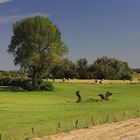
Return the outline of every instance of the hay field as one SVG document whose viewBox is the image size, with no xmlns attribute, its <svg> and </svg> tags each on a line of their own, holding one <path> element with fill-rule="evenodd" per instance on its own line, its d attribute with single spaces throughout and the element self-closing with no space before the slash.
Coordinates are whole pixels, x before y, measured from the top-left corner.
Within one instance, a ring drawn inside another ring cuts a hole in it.
<svg viewBox="0 0 140 140">
<path fill-rule="evenodd" d="M 60 79 L 54 79 L 56 80 L 49 79 L 50 82 L 57 83 L 80 83 L 83 84 L 81 83 L 90 84 L 122 84 L 120 83 L 125 84 L 126 83 L 131 84 L 140 83 L 140 82 L 139 78 L 133 78 L 133 80 L 107 80 L 93 79 L 64 79 L 66 80 Z"/>
</svg>

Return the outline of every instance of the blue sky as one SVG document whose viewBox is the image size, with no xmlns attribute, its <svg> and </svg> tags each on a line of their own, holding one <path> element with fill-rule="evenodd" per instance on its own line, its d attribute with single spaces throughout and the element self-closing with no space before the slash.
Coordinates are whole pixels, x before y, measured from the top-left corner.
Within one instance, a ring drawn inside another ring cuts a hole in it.
<svg viewBox="0 0 140 140">
<path fill-rule="evenodd" d="M 12 34 L 12 24 L 22 19 L 27 17 L 39 15 L 48 16 L 53 22 L 59 28 L 62 33 L 62 37 L 69 49 L 69 53 L 67 57 L 75 61 L 79 58 L 85 57 L 90 61 L 88 62 L 93 62 L 98 57 L 105 56 L 114 57 L 128 62 L 129 66 L 133 68 L 137 68 L 140 67 L 140 11 L 140 0 L 0 0 L 0 70 L 14 70 L 18 68 L 14 66 L 12 55 L 11 57 L 6 51 L 10 42 Z"/>
</svg>

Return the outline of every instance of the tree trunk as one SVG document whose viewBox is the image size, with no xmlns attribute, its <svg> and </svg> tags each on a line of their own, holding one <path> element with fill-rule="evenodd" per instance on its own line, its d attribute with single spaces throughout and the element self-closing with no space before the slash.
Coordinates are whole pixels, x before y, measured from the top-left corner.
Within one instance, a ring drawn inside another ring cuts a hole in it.
<svg viewBox="0 0 140 140">
<path fill-rule="evenodd" d="M 32 76 L 32 90 L 35 90 L 33 91 L 38 90 L 39 90 L 38 79 L 38 73 L 36 72 L 34 72 Z"/>
</svg>

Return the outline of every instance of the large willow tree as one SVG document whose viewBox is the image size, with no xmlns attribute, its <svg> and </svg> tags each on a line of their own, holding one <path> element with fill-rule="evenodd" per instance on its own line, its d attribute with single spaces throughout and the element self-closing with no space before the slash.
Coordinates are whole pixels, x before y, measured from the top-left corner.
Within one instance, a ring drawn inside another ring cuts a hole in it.
<svg viewBox="0 0 140 140">
<path fill-rule="evenodd" d="M 38 89 L 38 81 L 54 63 L 58 62 L 67 50 L 62 40 L 60 31 L 58 29 L 47 17 L 37 16 L 35 17 L 30 17 L 18 22 L 13 25 L 13 35 L 11 39 L 11 42 L 8 48 L 8 52 L 14 56 L 14 63 L 24 69 L 31 73 L 32 80 L 32 86 L 34 90 Z"/>
</svg>

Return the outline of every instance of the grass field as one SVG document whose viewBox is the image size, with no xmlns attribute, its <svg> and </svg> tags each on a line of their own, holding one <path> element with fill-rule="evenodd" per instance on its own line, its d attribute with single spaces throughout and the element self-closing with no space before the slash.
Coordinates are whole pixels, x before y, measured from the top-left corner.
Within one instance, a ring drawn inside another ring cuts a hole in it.
<svg viewBox="0 0 140 140">
<path fill-rule="evenodd" d="M 55 87 L 55 92 L 24 92 L 20 89 L 10 88 L 4 87 L 0 87 L 0 133 L 3 140 L 22 140 L 25 138 L 29 137 L 46 135 L 56 133 L 63 131 L 68 131 L 72 129 L 79 128 L 84 128 L 88 127 L 92 125 L 100 124 L 132 118 L 140 116 L 140 84 L 127 84 L 129 83 L 121 84 L 91 84 L 69 83 L 54 83 Z M 113 95 L 109 101 L 90 102 L 90 98 L 99 99 L 98 93 L 104 93 L 109 90 L 113 93 Z M 75 103 L 76 99 L 74 94 L 76 90 L 81 90 L 81 95 L 84 101 L 89 101 L 89 102 L 79 103 Z"/>
</svg>

